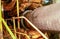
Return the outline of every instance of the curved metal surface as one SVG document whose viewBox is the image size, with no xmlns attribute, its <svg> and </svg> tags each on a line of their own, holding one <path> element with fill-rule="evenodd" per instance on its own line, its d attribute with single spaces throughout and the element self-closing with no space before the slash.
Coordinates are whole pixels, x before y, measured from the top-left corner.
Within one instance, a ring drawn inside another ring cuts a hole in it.
<svg viewBox="0 0 60 39">
<path fill-rule="evenodd" d="M 42 30 L 43 30 L 47 31 L 45 30 L 51 31 L 60 31 L 60 3 L 56 3 L 58 4 L 52 4 L 48 6 L 38 8 L 33 11 L 31 15 L 32 15 L 32 19 L 29 20 L 33 20 L 31 22 L 38 28 Z M 28 19 L 29 19 L 29 18 L 28 17 Z"/>
</svg>

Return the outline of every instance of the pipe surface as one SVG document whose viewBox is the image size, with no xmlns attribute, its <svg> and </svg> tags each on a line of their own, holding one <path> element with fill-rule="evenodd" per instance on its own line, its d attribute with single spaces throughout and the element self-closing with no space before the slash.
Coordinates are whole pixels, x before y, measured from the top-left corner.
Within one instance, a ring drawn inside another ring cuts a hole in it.
<svg viewBox="0 0 60 39">
<path fill-rule="evenodd" d="M 55 3 L 57 4 L 52 4 L 47 6 L 41 7 L 38 8 L 33 11 L 32 11 L 31 15 L 28 16 L 26 15 L 29 20 L 38 28 L 41 30 L 47 31 L 45 30 L 50 31 L 56 31 L 60 32 L 60 3 Z"/>
</svg>

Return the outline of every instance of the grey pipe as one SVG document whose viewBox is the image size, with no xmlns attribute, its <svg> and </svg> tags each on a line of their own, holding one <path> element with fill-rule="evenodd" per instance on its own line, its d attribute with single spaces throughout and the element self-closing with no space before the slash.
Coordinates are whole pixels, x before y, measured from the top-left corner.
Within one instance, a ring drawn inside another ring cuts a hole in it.
<svg viewBox="0 0 60 39">
<path fill-rule="evenodd" d="M 56 31 L 60 32 L 60 3 L 55 3 L 57 4 L 52 4 L 47 6 L 38 8 L 34 10 L 30 16 L 32 16 L 32 17 L 33 18 L 29 19 L 30 17 L 27 18 L 30 20 L 33 20 L 31 22 L 38 28 L 41 30 L 47 31 L 45 30 L 50 31 Z"/>
</svg>

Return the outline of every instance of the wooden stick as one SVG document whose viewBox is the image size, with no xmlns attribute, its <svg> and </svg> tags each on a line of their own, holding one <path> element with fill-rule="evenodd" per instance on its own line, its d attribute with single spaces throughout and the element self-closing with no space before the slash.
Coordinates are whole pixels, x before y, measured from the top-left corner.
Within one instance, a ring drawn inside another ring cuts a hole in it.
<svg viewBox="0 0 60 39">
<path fill-rule="evenodd" d="M 24 19 L 36 30 L 46 39 L 48 39 L 46 35 L 45 37 L 45 33 L 44 35 L 36 26 L 35 28 L 35 25 L 30 22 L 26 17 L 22 16 L 18 17 L 14 17 L 14 19 L 23 18 Z"/>
<path fill-rule="evenodd" d="M 8 26 L 4 19 L 2 17 L 2 21 L 6 28 L 10 35 L 11 35 L 12 39 L 16 39 L 16 38 Z"/>
<path fill-rule="evenodd" d="M 25 17 L 23 18 L 36 30 L 46 39 L 49 39 L 36 27 L 34 26 L 36 25 L 34 25 Z"/>
<path fill-rule="evenodd" d="M 13 21 L 14 33 L 17 39 L 16 30 L 15 19 L 13 17 Z"/>
<path fill-rule="evenodd" d="M 17 0 L 17 17 L 19 17 L 19 1 Z M 20 23 L 18 18 L 18 28 L 20 31 Z M 20 39 L 20 35 L 19 34 L 19 39 Z"/>
<path fill-rule="evenodd" d="M 2 23 L 2 9 L 1 0 L 0 1 L 0 39 L 3 39 L 3 34 Z"/>
</svg>

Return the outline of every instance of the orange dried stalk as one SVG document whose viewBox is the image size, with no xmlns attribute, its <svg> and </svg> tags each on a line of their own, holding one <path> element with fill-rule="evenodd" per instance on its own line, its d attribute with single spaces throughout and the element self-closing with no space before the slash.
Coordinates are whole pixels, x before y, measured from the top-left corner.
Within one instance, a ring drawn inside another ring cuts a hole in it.
<svg viewBox="0 0 60 39">
<path fill-rule="evenodd" d="M 30 2 L 41 3 L 43 1 L 41 0 L 29 0 Z"/>
<path fill-rule="evenodd" d="M 36 39 L 42 36 L 36 31 L 31 30 L 30 32 L 29 30 L 29 35 L 31 35 L 33 39 Z"/>
<path fill-rule="evenodd" d="M 41 4 L 41 0 L 29 0 L 30 2 L 28 2 L 28 0 L 19 0 L 19 3 L 20 3 L 19 9 L 21 13 L 22 11 L 25 11 L 26 8 L 29 8 L 29 9 L 34 9 L 43 5 Z M 21 33 L 24 33 L 27 34 L 28 36 L 32 36 L 30 37 L 31 39 L 43 39 L 43 37 L 36 31 L 35 30 L 32 30 L 28 32 L 28 31 L 25 30 L 23 29 L 21 29 L 19 30 L 17 29 L 17 31 L 20 31 Z M 8 14 L 14 16 L 16 14 L 17 11 L 16 11 L 16 8 L 14 6 L 16 1 L 15 2 L 13 1 L 14 3 L 13 3 L 14 5 L 13 6 L 9 5 L 9 6 L 4 6 L 5 9 L 5 11 L 8 11 L 11 10 L 11 12 L 9 12 L 10 14 Z M 5 33 L 6 30 L 4 30 L 4 34 L 8 35 Z M 11 13 L 14 13 L 14 14 L 11 14 Z M 10 28 L 13 28 L 10 26 Z M 8 9 L 8 8 L 10 8 Z M 11 6 L 11 7 L 10 6 Z M 14 8 L 13 7 L 14 7 Z M 14 32 L 14 31 L 13 31 Z M 4 35 L 5 36 L 5 35 Z M 41 37 L 41 38 L 40 38 Z"/>
</svg>

